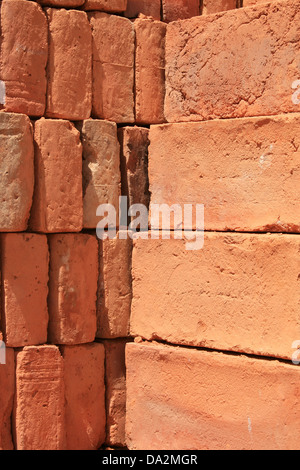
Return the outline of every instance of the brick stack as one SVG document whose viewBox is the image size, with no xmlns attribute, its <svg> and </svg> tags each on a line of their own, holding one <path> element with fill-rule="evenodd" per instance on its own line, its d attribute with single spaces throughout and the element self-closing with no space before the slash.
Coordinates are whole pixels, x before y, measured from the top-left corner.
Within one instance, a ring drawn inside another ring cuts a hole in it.
<svg viewBox="0 0 300 470">
<path fill-rule="evenodd" d="M 300 241 L 299 182 L 300 155 L 297 131 L 300 121 L 298 93 L 300 50 L 300 0 L 261 2 L 170 0 L 1 0 L 0 85 L 0 192 L 2 200 L 0 226 L 1 286 L 0 339 L 6 342 L 6 365 L 0 365 L 0 449 L 44 450 L 117 448 L 142 449 L 210 449 L 299 448 L 299 370 L 291 362 L 293 341 L 300 339 L 299 308 Z M 99 241 L 96 236 L 97 206 L 110 203 L 119 215 L 119 196 L 127 196 L 129 204 L 205 204 L 205 244 L 201 251 L 186 251 L 184 240 L 125 239 L 123 221 L 115 224 L 116 238 Z"/>
</svg>

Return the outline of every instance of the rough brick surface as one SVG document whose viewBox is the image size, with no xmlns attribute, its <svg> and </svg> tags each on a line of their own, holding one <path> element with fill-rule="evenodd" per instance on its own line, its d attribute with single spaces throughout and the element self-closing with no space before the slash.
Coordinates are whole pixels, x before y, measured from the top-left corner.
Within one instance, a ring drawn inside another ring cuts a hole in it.
<svg viewBox="0 0 300 470">
<path fill-rule="evenodd" d="M 135 37 L 133 24 L 129 19 L 97 12 L 89 14 L 93 35 L 93 105 L 92 107 L 94 116 L 120 123 L 129 123 L 134 122 L 134 96 L 133 92 L 134 84 L 134 45 Z"/>
<path fill-rule="evenodd" d="M 125 356 L 125 347 L 128 341 L 124 340 L 115 340 L 111 341 L 103 341 L 105 349 L 105 372 L 106 394 L 106 418 L 107 422 L 106 427 L 107 432 L 106 437 L 106 444 L 115 447 L 126 447 L 125 432 L 126 404 L 126 379 Z"/>
<path fill-rule="evenodd" d="M 52 344 L 78 344 L 91 342 L 95 339 L 96 325 L 96 299 L 98 272 L 98 244 L 95 236 L 83 234 L 58 234 L 49 236 L 50 254 L 50 273 L 48 306 L 49 310 L 49 339 Z"/>
<path fill-rule="evenodd" d="M 0 403 L 0 450 L 13 450 L 12 434 L 11 423 L 11 418 L 13 409 L 13 405 L 15 389 L 15 375 L 14 354 L 14 350 L 10 348 L 6 348 L 6 364 L 0 364 L 0 382 L 1 386 Z"/>
<path fill-rule="evenodd" d="M 125 16 L 129 18 L 136 18 L 141 14 L 146 16 L 151 17 L 156 20 L 161 20 L 161 0 L 127 0 L 127 8 L 125 12 Z"/>
<path fill-rule="evenodd" d="M 69 121 L 45 119 L 43 118 L 35 123 L 35 184 L 34 199 L 31 214 L 30 225 L 33 230 L 43 232 L 76 232 L 81 230 L 83 213 L 82 202 L 82 146 L 80 140 L 80 134 Z"/>
<path fill-rule="evenodd" d="M 65 446 L 64 401 L 64 393 L 63 360 L 57 347 L 53 346 L 47 346 L 33 347 L 29 346 L 17 353 L 16 358 L 17 367 L 16 370 L 16 392 L 14 416 L 14 423 L 15 441 L 17 450 L 63 450 Z"/>
<path fill-rule="evenodd" d="M 300 117 L 299 113 L 267 118 L 251 118 L 235 120 L 219 120 L 203 123 L 187 123 L 152 127 L 150 131 L 149 166 L 150 191 L 152 195 L 151 203 L 183 204 L 188 203 L 205 205 L 205 229 L 210 230 L 282 231 L 293 232 L 300 232 L 299 181 L 300 161 L 298 132 Z"/>
<path fill-rule="evenodd" d="M 118 135 L 121 146 L 121 167 L 122 189 L 122 195 L 128 197 L 128 205 L 130 206 L 134 204 L 143 204 L 148 208 L 150 199 L 148 176 L 148 164 L 149 130 L 146 128 L 136 127 L 124 127 L 118 130 Z"/>
<path fill-rule="evenodd" d="M 135 92 L 136 96 L 135 105 L 136 122 L 146 124 L 152 123 L 152 124 L 164 122 L 165 72 L 165 45 L 166 25 L 161 22 L 148 19 L 138 19 L 134 22 L 136 37 L 135 77 Z"/>
<path fill-rule="evenodd" d="M 48 82 L 46 115 L 50 117 L 74 120 L 80 120 L 89 118 L 91 113 L 92 93 L 92 39 L 91 30 L 86 13 L 81 11 L 58 9 L 50 9 L 46 9 L 49 23 L 49 59 L 47 68 Z"/>
<path fill-rule="evenodd" d="M 2 293 L 2 306 L 3 310 L 1 319 L 5 336 L 6 346 L 17 347 L 47 343 L 48 312 L 47 308 L 48 282 L 48 266 L 49 260 L 47 239 L 45 235 L 27 234 L 2 234 L 0 239 L 1 251 Z"/>
<path fill-rule="evenodd" d="M 101 204 L 112 204 L 118 212 L 121 176 L 120 175 L 120 148 L 117 137 L 117 127 L 115 123 L 97 120 L 87 120 L 78 126 L 81 132 L 81 136 L 83 147 L 83 224 L 84 228 L 96 228 L 99 219 L 96 215 L 97 207 Z"/>
<path fill-rule="evenodd" d="M 292 100 L 294 90 L 291 86 L 299 79 L 300 45 L 298 39 L 300 32 L 300 0 L 292 0 L 259 5 L 248 9 L 242 8 L 215 15 L 209 15 L 170 24 L 167 29 L 166 50 L 166 87 L 165 116 L 169 122 L 180 121 L 195 121 L 219 118 L 269 115 L 300 110 L 298 100 Z"/>
<path fill-rule="evenodd" d="M 3 0 L 1 3 L 1 16 L 0 14 L 1 34 L 0 73 L 0 80 L 4 82 L 5 86 L 5 96 L 1 103 L 6 111 L 23 113 L 32 116 L 41 116 L 44 114 L 46 102 L 46 67 L 48 55 L 48 30 L 46 17 L 40 6 L 34 2 L 22 0 Z"/>
<path fill-rule="evenodd" d="M 211 14 L 229 10 L 237 8 L 236 7 L 236 0 L 203 0 L 202 13 L 203 14 Z"/>
<path fill-rule="evenodd" d="M 58 8 L 65 8 L 63 7 L 70 8 L 76 8 L 81 6 L 84 4 L 85 0 L 37 0 L 37 2 L 43 6 L 52 6 Z"/>
<path fill-rule="evenodd" d="M 133 297 L 131 317 L 131 334 L 149 339 L 161 339 L 172 343 L 243 352 L 291 359 L 292 351 L 292 343 L 300 337 L 300 325 L 298 311 L 300 299 L 298 286 L 300 265 L 299 254 L 300 241 L 298 235 L 263 235 L 206 233 L 204 247 L 199 251 L 187 251 L 184 240 L 135 240 L 134 244 L 132 265 L 133 287 Z"/>
<path fill-rule="evenodd" d="M 298 418 L 300 413 L 299 396 L 299 368 L 292 365 L 271 361 L 258 360 L 240 356 L 234 356 L 165 346 L 129 344 L 127 348 L 127 446 L 133 450 L 170 450 L 175 449 L 198 450 L 251 449 L 280 450 L 299 449 L 299 433 Z"/>
<path fill-rule="evenodd" d="M 32 128 L 28 117 L 20 114 L 0 113 L 0 192 L 1 206 L 0 231 L 22 231 L 27 229 L 27 223 L 29 218 L 32 201 L 34 182 L 34 154 Z"/>
<path fill-rule="evenodd" d="M 120 13 L 125 11 L 126 9 L 127 1 L 129 0 L 85 0 L 84 7 L 85 10 L 98 10 L 107 12 L 111 12 Z"/>
<path fill-rule="evenodd" d="M 66 420 L 66 450 L 98 450 L 105 441 L 105 395 L 104 372 L 104 360 L 105 356 L 104 345 L 94 343 L 93 344 L 74 346 L 62 346 L 62 354 L 64 359 L 65 379 L 65 392 L 66 406 L 65 410 Z"/>
<path fill-rule="evenodd" d="M 170 22 L 178 20 L 190 18 L 196 16 L 197 16 L 201 13 L 199 8 L 200 4 L 199 0 L 162 0 L 163 14 L 163 21 Z"/>
<path fill-rule="evenodd" d="M 99 242 L 99 277 L 97 307 L 97 338 L 104 338 L 108 339 L 128 336 L 129 330 L 129 323 L 131 303 L 131 261 L 132 243 L 131 239 L 126 240 L 114 239 L 108 239 Z"/>
</svg>

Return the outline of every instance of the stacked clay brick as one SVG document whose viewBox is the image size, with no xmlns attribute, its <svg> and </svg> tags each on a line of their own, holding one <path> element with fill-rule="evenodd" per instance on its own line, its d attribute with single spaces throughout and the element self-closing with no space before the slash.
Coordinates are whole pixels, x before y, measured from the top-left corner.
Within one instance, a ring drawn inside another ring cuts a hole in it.
<svg viewBox="0 0 300 470">
<path fill-rule="evenodd" d="M 299 79 L 300 47 L 300 0 L 263 1 L 202 0 L 1 0 L 0 87 L 0 186 L 1 319 L 0 336 L 6 343 L 6 365 L 0 365 L 0 449 L 97 449 L 108 446 L 134 449 L 210 449 L 299 448 L 299 369 L 291 363 L 292 343 L 300 338 L 299 309 L 300 197 L 299 106 L 292 101 L 292 83 Z M 120 196 L 128 196 L 128 204 L 166 203 L 170 204 L 196 203 L 205 205 L 205 244 L 201 251 L 186 251 L 185 240 L 108 239 L 100 242 L 96 236 L 97 206 L 111 203 L 117 210 Z"/>
</svg>

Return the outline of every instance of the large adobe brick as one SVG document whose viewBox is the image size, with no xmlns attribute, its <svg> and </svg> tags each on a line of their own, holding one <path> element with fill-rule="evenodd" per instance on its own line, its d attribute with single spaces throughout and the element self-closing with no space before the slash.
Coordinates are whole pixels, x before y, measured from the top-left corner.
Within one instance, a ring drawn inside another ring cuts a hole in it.
<svg viewBox="0 0 300 470">
<path fill-rule="evenodd" d="M 131 265 L 132 243 L 132 239 L 109 239 L 99 242 L 99 275 L 97 305 L 97 338 L 103 338 L 108 339 L 128 336 L 131 302 Z"/>
<path fill-rule="evenodd" d="M 150 127 L 149 168 L 150 190 L 152 194 L 151 203 L 184 204 L 184 203 L 205 204 L 205 230 L 220 230 L 294 232 L 300 232 L 300 189 L 299 182 L 300 160 L 298 131 L 300 123 L 300 113 L 274 117 L 248 118 L 236 120 L 218 120 L 201 123 L 187 123 Z"/>
<path fill-rule="evenodd" d="M 29 234 L 14 234 L 2 234 L 0 239 L 1 249 L 2 293 L 2 322 L 7 346 L 18 347 L 47 343 L 48 311 L 47 307 L 48 283 L 48 269 L 49 259 L 47 239 L 45 235 Z"/>
<path fill-rule="evenodd" d="M 15 375 L 14 354 L 14 350 L 10 348 L 6 348 L 6 364 L 0 364 L 0 382 L 1 386 L 0 403 L 0 421 L 1 425 L 0 430 L 0 450 L 13 450 L 12 434 L 11 423 L 11 419 L 13 408 L 14 397 L 15 389 Z"/>
<path fill-rule="evenodd" d="M 146 128 L 134 126 L 136 127 L 123 127 L 118 130 L 118 135 L 121 146 L 121 168 L 122 190 L 122 195 L 128 197 L 128 205 L 130 206 L 134 204 L 144 204 L 148 209 L 150 200 L 148 176 L 148 164 L 149 130 Z"/>
<path fill-rule="evenodd" d="M 0 113 L 0 192 L 1 206 L 0 231 L 11 232 L 26 231 L 32 202 L 34 183 L 34 154 L 32 126 L 28 117 L 24 115 L 5 113 Z"/>
<path fill-rule="evenodd" d="M 246 9 L 242 8 L 214 15 L 208 15 L 170 24 L 167 29 L 166 50 L 166 87 L 165 116 L 169 122 L 180 121 L 196 121 L 209 119 L 265 115 L 273 115 L 283 112 L 294 112 L 299 110 L 298 100 L 291 100 L 294 92 L 292 87 L 299 78 L 300 46 L 298 39 L 300 32 L 300 0 L 292 0 L 259 5 Z"/>
<path fill-rule="evenodd" d="M 235 0 L 203 0 L 202 13 L 202 14 L 206 15 L 207 14 L 211 14 L 229 10 L 234 9 L 235 9 L 237 5 L 237 1 Z"/>
<path fill-rule="evenodd" d="M 113 12 L 117 13 L 124 12 L 126 9 L 127 4 L 127 0 L 85 0 L 84 7 L 85 10 L 98 10 L 108 12 Z"/>
<path fill-rule="evenodd" d="M 23 113 L 32 116 L 41 116 L 44 114 L 46 102 L 46 89 L 47 85 L 46 76 L 46 67 L 48 56 L 48 29 L 46 17 L 40 6 L 34 2 L 22 0 L 2 0 L 1 5 L 0 21 L 1 31 L 0 79 L 5 85 L 4 107 L 5 111 Z"/>
<path fill-rule="evenodd" d="M 31 212 L 30 226 L 33 230 L 41 232 L 79 232 L 82 228 L 83 209 L 82 204 L 82 146 L 80 140 L 80 134 L 69 121 L 57 120 L 47 120 L 43 118 L 35 123 L 35 186 L 33 206 Z"/>
<path fill-rule="evenodd" d="M 47 69 L 48 80 L 47 99 L 47 108 L 46 113 L 47 117 L 60 118 L 74 120 L 81 120 L 90 118 L 92 98 L 92 39 L 91 30 L 86 13 L 81 11 L 50 8 L 46 10 L 49 23 L 49 59 Z"/>
<path fill-rule="evenodd" d="M 120 148 L 117 137 L 117 128 L 116 124 L 108 121 L 94 120 L 90 119 L 83 122 L 77 127 L 81 132 L 81 137 L 83 148 L 83 224 L 84 228 L 96 228 L 99 219 L 96 215 L 97 207 L 101 204 L 112 204 L 118 213 L 121 177 L 120 174 Z"/>
<path fill-rule="evenodd" d="M 93 343 L 79 346 L 62 346 L 62 353 L 64 360 L 65 399 L 66 401 L 65 409 L 66 423 L 66 450 L 98 450 L 105 441 L 105 427 L 106 423 L 105 406 L 104 361 L 105 357 L 104 346 L 101 344 Z"/>
<path fill-rule="evenodd" d="M 106 445 L 116 447 L 126 447 L 125 432 L 126 404 L 126 379 L 125 356 L 125 347 L 128 340 L 117 340 L 103 341 L 105 349 L 105 372 L 106 394 L 106 417 L 107 421 L 106 428 L 107 432 L 106 439 Z"/>
<path fill-rule="evenodd" d="M 136 18 L 141 14 L 146 16 L 151 17 L 155 20 L 161 20 L 161 0 L 127 0 L 127 8 L 125 12 L 125 16 L 129 18 Z"/>
<path fill-rule="evenodd" d="M 178 20 L 190 18 L 196 16 L 200 15 L 200 7 L 199 9 L 200 4 L 199 0 L 162 0 L 163 16 L 163 21 L 170 22 Z"/>
<path fill-rule="evenodd" d="M 127 413 L 126 417 L 127 443 L 130 450 L 170 450 L 174 449 L 191 450 L 246 450 L 250 449 L 269 450 L 299 450 L 299 420 L 300 412 L 299 391 L 299 368 L 292 365 L 271 361 L 252 359 L 242 356 L 235 356 L 160 345 L 136 344 L 127 344 Z"/>
<path fill-rule="evenodd" d="M 49 339 L 52 344 L 78 344 L 91 342 L 95 339 L 96 325 L 96 300 L 98 273 L 98 244 L 95 236 L 84 234 L 58 234 L 49 236 L 50 254 L 50 272 L 48 305 L 49 309 Z"/>
<path fill-rule="evenodd" d="M 134 84 L 134 45 L 135 37 L 133 24 L 129 19 L 104 13 L 94 12 L 89 14 L 93 35 L 93 104 L 92 108 L 94 116 L 119 123 L 129 123 L 134 122 L 134 96 L 133 92 Z"/>
<path fill-rule="evenodd" d="M 63 450 L 65 445 L 64 402 L 64 391 L 63 360 L 57 347 L 48 345 L 38 347 L 30 346 L 26 347 L 16 355 L 16 393 L 13 426 L 14 424 L 15 441 L 17 450 Z"/>
<path fill-rule="evenodd" d="M 136 39 L 135 72 L 135 106 L 136 122 L 141 124 L 160 123 L 165 121 L 164 114 L 165 80 L 165 43 L 166 27 L 165 23 L 148 19 L 137 19 L 134 23 L 135 27 Z"/>
<path fill-rule="evenodd" d="M 135 240 L 132 261 L 133 295 L 131 318 L 131 335 L 152 339 L 158 338 L 172 343 L 265 355 L 290 359 L 292 354 L 292 343 L 300 337 L 299 304 L 300 300 L 299 283 L 300 262 L 299 258 L 300 240 L 298 235 L 263 234 L 265 235 L 210 233 L 206 232 L 203 250 L 187 252 L 184 240 Z"/>
</svg>

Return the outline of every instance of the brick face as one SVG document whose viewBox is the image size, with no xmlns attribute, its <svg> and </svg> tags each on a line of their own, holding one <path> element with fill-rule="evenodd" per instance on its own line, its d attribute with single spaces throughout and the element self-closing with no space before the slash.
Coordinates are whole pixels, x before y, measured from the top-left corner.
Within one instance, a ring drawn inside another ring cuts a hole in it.
<svg viewBox="0 0 300 470">
<path fill-rule="evenodd" d="M 202 13 L 203 14 L 211 14 L 229 10 L 237 8 L 236 7 L 236 0 L 203 0 Z"/>
<path fill-rule="evenodd" d="M 161 20 L 161 0 L 127 0 L 127 8 L 125 12 L 125 16 L 129 18 L 137 18 L 140 14 L 151 17 L 156 20 Z"/>
<path fill-rule="evenodd" d="M 178 20 L 190 18 L 196 16 L 198 16 L 200 12 L 199 8 L 200 4 L 199 0 L 162 0 L 163 16 L 163 21 L 170 22 Z"/>
<path fill-rule="evenodd" d="M 13 407 L 15 388 L 15 371 L 14 350 L 10 348 L 6 348 L 6 365 L 0 364 L 0 382 L 1 386 L 0 403 L 0 421 L 1 425 L 0 432 L 0 450 L 13 450 L 11 422 Z"/>
</svg>

